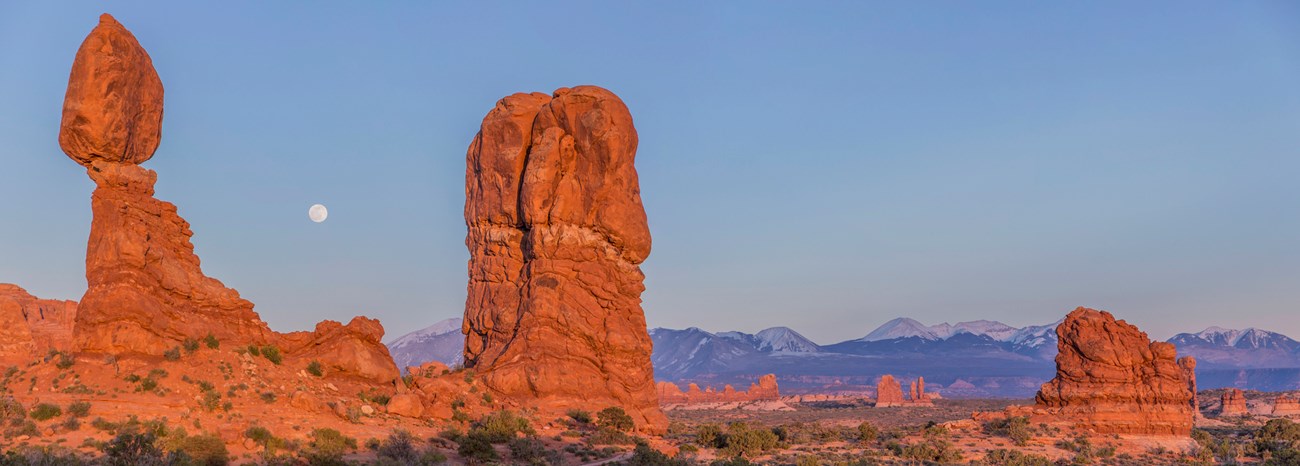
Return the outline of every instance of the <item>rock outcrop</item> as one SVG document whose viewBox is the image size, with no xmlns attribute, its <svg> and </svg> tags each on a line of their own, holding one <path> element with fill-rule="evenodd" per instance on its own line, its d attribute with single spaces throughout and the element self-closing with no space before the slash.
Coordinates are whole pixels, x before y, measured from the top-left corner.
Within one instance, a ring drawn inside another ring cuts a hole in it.
<svg viewBox="0 0 1300 466">
<path fill-rule="evenodd" d="M 1230 388 L 1221 395 L 1221 403 L 1220 416 L 1240 416 L 1249 414 L 1244 392 L 1236 388 Z"/>
<path fill-rule="evenodd" d="M 1194 416 L 1198 418 L 1201 417 L 1195 369 L 1198 361 L 1192 356 L 1185 356 L 1177 360 L 1177 362 L 1188 384 L 1188 388 L 1192 395 L 1191 408 Z"/>
<path fill-rule="evenodd" d="M 33 296 L 22 288 L 11 284 L 0 284 L 0 330 L 0 360 L 9 363 L 28 363 L 35 357 L 43 356 L 51 350 L 65 351 L 71 349 L 72 331 L 78 304 L 74 301 L 45 300 Z"/>
<path fill-rule="evenodd" d="M 1275 398 L 1272 411 L 1272 415 L 1277 416 L 1287 416 L 1300 415 L 1300 399 L 1283 393 Z"/>
<path fill-rule="evenodd" d="M 891 375 L 887 375 L 881 377 L 877 385 L 877 396 L 876 407 L 932 406 L 933 403 L 924 389 L 924 378 L 920 377 L 909 384 L 908 398 L 905 399 L 901 387 L 901 383 Z"/>
<path fill-rule="evenodd" d="M 656 384 L 660 405 L 684 405 L 710 403 L 725 403 L 763 401 L 776 401 L 781 399 L 775 374 L 768 374 L 761 377 L 758 382 L 752 383 L 746 391 L 736 391 L 732 385 L 726 385 L 720 392 L 711 387 L 701 390 L 697 384 L 691 383 L 686 391 L 682 391 L 677 385 L 671 382 L 661 382 Z"/>
<path fill-rule="evenodd" d="M 1057 373 L 1055 378 L 1043 385 L 1036 398 L 1037 406 L 1077 427 L 1105 434 L 1127 434 L 1161 436 L 1190 436 L 1193 421 L 1192 394 L 1186 371 L 1175 361 L 1176 350 L 1173 344 L 1151 341 L 1144 332 L 1104 311 L 1079 308 L 1069 314 L 1057 330 L 1058 340 Z"/>
<path fill-rule="evenodd" d="M 465 216 L 468 228 L 466 243 L 470 252 L 468 293 L 464 321 L 466 367 L 475 368 L 488 388 L 507 399 L 525 400 L 541 409 L 559 412 L 572 408 L 624 407 L 644 432 L 662 431 L 668 423 L 658 406 L 650 359 L 651 345 L 640 303 L 644 277 L 639 266 L 650 253 L 651 241 L 634 166 L 637 138 L 628 109 L 616 95 L 600 87 L 561 88 L 552 94 L 516 94 L 502 99 L 484 120 L 467 153 Z"/>
<path fill-rule="evenodd" d="M 392 382 L 399 374 L 381 340 L 384 331 L 377 321 L 358 318 L 347 326 L 328 321 L 318 325 L 316 331 L 283 335 L 272 332 L 253 310 L 253 304 L 217 280 L 204 275 L 190 239 L 193 233 L 174 205 L 153 197 L 157 173 L 137 165 L 151 158 L 160 141 L 164 89 L 148 55 L 131 33 L 110 16 L 104 14 L 76 54 L 69 80 L 59 140 L 64 152 L 87 170 L 96 187 L 92 195 L 92 222 L 86 257 L 87 290 L 78 307 L 73 335 L 76 350 L 92 353 L 160 355 L 189 341 L 211 336 L 229 345 L 274 345 L 291 355 L 319 359 L 337 371 L 375 381 Z"/>
</svg>

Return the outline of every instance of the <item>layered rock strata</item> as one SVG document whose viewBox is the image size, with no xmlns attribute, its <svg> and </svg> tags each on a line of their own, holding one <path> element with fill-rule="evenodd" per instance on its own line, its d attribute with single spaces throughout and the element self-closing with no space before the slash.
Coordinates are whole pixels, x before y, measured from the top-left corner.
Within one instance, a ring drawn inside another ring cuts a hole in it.
<svg viewBox="0 0 1300 466">
<path fill-rule="evenodd" d="M 629 110 L 615 94 L 595 86 L 580 86 L 543 94 L 516 94 L 502 99 L 484 120 L 467 153 L 465 216 L 468 228 L 466 243 L 470 252 L 468 293 L 463 329 L 466 336 L 464 365 L 481 373 L 486 387 L 511 400 L 526 400 L 544 410 L 622 406 L 644 431 L 662 431 L 668 423 L 658 406 L 650 359 L 651 345 L 640 303 L 644 276 L 639 267 L 650 252 L 651 242 L 634 163 L 638 139 Z"/>
<path fill-rule="evenodd" d="M 1239 416 L 1249 414 L 1244 392 L 1236 388 L 1230 388 L 1221 395 L 1221 403 L 1220 416 Z"/>
</svg>

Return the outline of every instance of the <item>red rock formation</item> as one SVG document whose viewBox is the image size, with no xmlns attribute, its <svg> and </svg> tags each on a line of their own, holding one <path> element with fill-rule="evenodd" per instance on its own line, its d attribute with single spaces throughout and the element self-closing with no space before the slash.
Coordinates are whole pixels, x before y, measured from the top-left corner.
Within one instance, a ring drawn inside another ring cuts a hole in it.
<svg viewBox="0 0 1300 466">
<path fill-rule="evenodd" d="M 1192 395 L 1191 408 L 1195 417 L 1201 417 L 1198 395 L 1198 391 L 1195 370 L 1197 363 L 1196 359 L 1191 356 L 1186 356 L 1176 360 L 1188 383 L 1188 388 Z"/>
<path fill-rule="evenodd" d="M 65 100 L 59 144 L 71 159 L 84 166 L 97 187 L 91 196 L 93 217 L 86 259 L 88 289 L 78 307 L 74 332 L 75 348 L 92 353 L 159 355 L 189 339 L 201 339 L 209 335 L 231 345 L 277 345 L 291 355 L 318 358 L 337 371 L 377 381 L 394 381 L 399 374 L 381 340 L 384 331 L 377 321 L 356 318 L 347 326 L 327 321 L 317 326 L 317 332 L 282 335 L 270 331 L 253 310 L 253 304 L 217 280 L 204 275 L 190 239 L 192 233 L 188 223 L 178 215 L 175 205 L 153 198 L 156 173 L 136 165 L 151 158 L 160 141 L 163 87 L 146 52 L 126 29 L 109 15 L 102 15 L 100 23 L 84 41 L 75 58 Z"/>
<path fill-rule="evenodd" d="M 877 398 L 876 407 L 924 406 L 932 406 L 930 395 L 924 392 L 924 379 L 920 377 L 909 384 L 909 397 L 905 400 L 901 387 L 901 383 L 891 375 L 883 375 L 877 385 Z"/>
<path fill-rule="evenodd" d="M 656 387 L 660 404 L 665 405 L 686 405 L 708 403 L 720 403 L 766 401 L 775 401 L 781 398 L 775 374 L 768 374 L 761 377 L 757 383 L 752 383 L 747 391 L 737 391 L 730 385 L 725 385 L 721 392 L 716 391 L 711 387 L 701 391 L 698 385 L 693 383 L 688 385 L 688 390 L 684 393 L 676 384 L 669 382 L 659 382 Z"/>
<path fill-rule="evenodd" d="M 901 388 L 901 384 L 891 375 L 883 375 L 877 385 L 877 398 L 876 407 L 890 407 L 903 405 L 905 402 Z"/>
<path fill-rule="evenodd" d="M 1249 414 L 1243 390 L 1232 388 L 1224 392 L 1221 397 L 1221 405 L 1220 416 L 1237 416 Z"/>
<path fill-rule="evenodd" d="M 77 303 L 73 301 L 46 300 L 37 298 L 18 286 L 9 284 L 0 284 L 0 329 L 4 329 L 0 334 L 0 360 L 10 363 L 29 362 L 35 357 L 43 356 L 50 350 L 70 350 L 73 324 L 76 315 Z"/>
<path fill-rule="evenodd" d="M 595 86 L 559 89 L 553 94 L 516 94 L 501 100 L 485 118 L 467 153 L 466 198 L 467 245 L 470 251 L 468 295 L 463 330 L 466 334 L 465 365 L 480 372 L 486 387 L 508 399 L 523 400 L 544 410 L 562 412 L 569 408 L 624 407 L 644 431 L 662 431 L 668 423 L 658 406 L 650 361 L 651 344 L 640 303 L 644 277 L 638 265 L 649 255 L 651 242 L 633 163 L 638 139 L 629 112 L 618 96 Z"/>
<path fill-rule="evenodd" d="M 74 61 L 65 98 L 59 142 L 66 153 L 83 166 L 90 167 L 93 161 L 132 164 L 138 164 L 150 159 L 159 144 L 163 109 L 163 87 L 149 56 L 132 34 L 107 13 L 100 17 L 100 23 L 83 42 Z"/>
<path fill-rule="evenodd" d="M 1192 395 L 1186 373 L 1175 361 L 1176 351 L 1172 344 L 1151 341 L 1144 332 L 1121 320 L 1117 322 L 1109 312 L 1079 308 L 1069 314 L 1057 330 L 1058 337 L 1057 376 L 1043 386 L 1036 398 L 1037 406 L 1078 427 L 1101 433 L 1189 436 L 1193 422 Z"/>
<path fill-rule="evenodd" d="M 1300 415 L 1300 399 L 1283 393 L 1275 398 L 1272 414 L 1276 416 L 1285 416 Z"/>
</svg>

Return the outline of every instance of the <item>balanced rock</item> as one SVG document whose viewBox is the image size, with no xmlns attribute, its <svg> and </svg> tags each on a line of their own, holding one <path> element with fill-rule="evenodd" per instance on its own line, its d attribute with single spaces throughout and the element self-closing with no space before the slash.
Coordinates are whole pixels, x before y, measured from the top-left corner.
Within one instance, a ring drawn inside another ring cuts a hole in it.
<svg viewBox="0 0 1300 466">
<path fill-rule="evenodd" d="M 35 297 L 22 288 L 11 284 L 0 284 L 0 328 L 5 330 L 0 332 L 0 361 L 29 363 L 32 358 L 42 356 L 51 350 L 71 350 L 72 332 L 77 309 L 76 301 L 45 300 Z"/>
<path fill-rule="evenodd" d="M 283 349 L 290 357 L 318 359 L 339 372 L 379 382 L 392 382 L 400 375 L 381 339 L 384 331 L 377 321 L 358 317 L 346 326 L 326 320 L 314 331 L 282 335 L 271 331 L 237 291 L 204 274 L 192 243 L 190 225 L 179 216 L 175 205 L 153 198 L 157 173 L 137 165 L 151 158 L 159 142 L 163 109 L 162 86 L 148 56 L 130 32 L 110 16 L 104 15 L 76 54 L 65 100 L 59 143 L 70 158 L 84 166 L 97 187 L 92 194 L 92 220 L 86 258 L 87 289 L 75 313 L 74 349 L 92 353 L 159 355 L 188 341 L 211 337 L 231 346 L 270 345 Z"/>
<path fill-rule="evenodd" d="M 1057 329 L 1058 340 L 1057 371 L 1055 378 L 1043 385 L 1036 398 L 1037 405 L 1077 427 L 1105 434 L 1129 434 L 1159 436 L 1190 436 L 1193 421 L 1192 394 L 1186 371 L 1175 361 L 1176 349 L 1172 344 L 1152 341 L 1136 327 L 1113 317 L 1110 313 L 1081 307 L 1070 313 Z"/>
<path fill-rule="evenodd" d="M 569 408 L 600 409 L 607 406 L 623 406 L 645 432 L 665 430 L 667 421 L 658 406 L 650 359 L 651 344 L 640 302 L 644 277 L 639 266 L 650 253 L 651 239 L 641 201 L 634 161 L 638 139 L 628 109 L 616 95 L 599 87 L 581 86 L 556 90 L 553 95 L 519 93 L 502 99 L 484 120 L 467 153 L 466 198 L 467 245 L 470 252 L 468 292 L 463 330 L 466 334 L 465 366 L 475 368 L 488 388 L 506 398 L 560 413 Z"/>
<path fill-rule="evenodd" d="M 1235 388 L 1230 388 L 1221 395 L 1221 405 L 1220 416 L 1239 416 L 1249 414 L 1244 393 L 1242 390 Z"/>
<path fill-rule="evenodd" d="M 59 143 L 68 156 L 82 165 L 90 167 L 93 161 L 134 164 L 142 163 L 150 158 L 159 145 L 163 108 L 163 86 L 149 56 L 133 35 L 110 15 L 103 14 L 99 23 L 82 43 L 74 61 L 65 98 Z"/>
<path fill-rule="evenodd" d="M 1275 416 L 1287 416 L 1300 415 L 1300 399 L 1283 393 L 1275 398 L 1272 413 Z"/>
</svg>

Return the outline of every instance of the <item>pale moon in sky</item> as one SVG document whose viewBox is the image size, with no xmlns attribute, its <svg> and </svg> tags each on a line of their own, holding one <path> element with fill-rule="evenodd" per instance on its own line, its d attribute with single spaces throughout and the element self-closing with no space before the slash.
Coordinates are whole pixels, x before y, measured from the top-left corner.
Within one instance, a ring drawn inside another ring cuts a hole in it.
<svg viewBox="0 0 1300 466">
<path fill-rule="evenodd" d="M 326 220 L 328 216 L 328 211 L 325 206 L 319 204 L 315 204 L 310 207 L 309 212 L 309 217 L 313 222 L 320 223 Z"/>
</svg>

